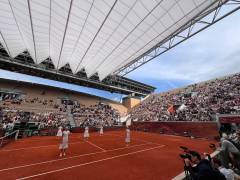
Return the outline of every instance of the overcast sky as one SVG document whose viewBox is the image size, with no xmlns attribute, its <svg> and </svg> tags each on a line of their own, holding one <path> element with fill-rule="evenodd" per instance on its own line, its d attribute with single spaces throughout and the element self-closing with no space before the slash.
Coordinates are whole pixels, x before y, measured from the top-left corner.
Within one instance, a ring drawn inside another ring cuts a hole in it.
<svg viewBox="0 0 240 180">
<path fill-rule="evenodd" d="M 126 76 L 128 77 L 144 83 L 149 84 L 157 88 L 156 92 L 161 92 L 199 82 L 235 73 L 240 72 L 240 34 L 239 36 L 240 28 L 240 13 L 239 11 L 224 19 L 207 29 L 158 57 Z M 122 96 L 120 95 L 114 94 L 97 90 L 67 84 L 24 75 L 20 75 L 15 73 L 0 70 L 0 77 L 14 79 L 31 82 L 34 82 L 72 89 L 83 92 L 87 92 L 93 94 L 117 100 Z"/>
</svg>

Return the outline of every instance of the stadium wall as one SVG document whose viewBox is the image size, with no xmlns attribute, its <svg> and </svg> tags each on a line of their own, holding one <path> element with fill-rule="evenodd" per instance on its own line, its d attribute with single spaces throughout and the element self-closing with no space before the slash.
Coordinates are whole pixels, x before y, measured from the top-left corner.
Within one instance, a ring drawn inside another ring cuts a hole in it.
<svg viewBox="0 0 240 180">
<path fill-rule="evenodd" d="M 123 98 L 123 105 L 129 109 L 129 110 L 134 107 L 140 104 L 141 100 L 140 98 L 132 97 L 127 97 Z"/>
<path fill-rule="evenodd" d="M 42 135 L 55 136 L 57 133 L 58 129 L 56 128 L 47 128 L 45 129 L 41 129 L 39 132 L 40 135 Z M 104 127 L 104 132 L 107 131 L 111 131 L 122 130 L 126 128 L 123 126 L 115 126 L 113 127 Z M 73 127 L 75 128 L 71 128 L 71 132 L 74 133 L 84 133 L 85 129 L 86 128 L 77 127 Z M 90 127 L 89 130 L 89 132 L 98 132 L 99 130 L 99 128 Z"/>
<path fill-rule="evenodd" d="M 186 136 L 192 136 L 198 138 L 202 138 L 215 139 L 219 136 L 218 131 L 218 127 L 216 122 L 195 122 L 179 121 L 176 121 L 172 122 L 134 122 L 131 128 L 134 130 L 144 131 L 149 132 L 166 134 Z"/>
<path fill-rule="evenodd" d="M 107 131 L 111 131 L 122 130 L 126 127 L 122 126 L 115 126 L 111 127 L 104 127 L 104 132 Z M 84 128 L 76 127 L 74 128 L 72 128 L 71 131 L 73 133 L 84 133 L 85 128 L 84 130 Z M 98 132 L 99 130 L 99 128 L 95 128 L 91 127 L 89 128 L 89 132 Z"/>
</svg>

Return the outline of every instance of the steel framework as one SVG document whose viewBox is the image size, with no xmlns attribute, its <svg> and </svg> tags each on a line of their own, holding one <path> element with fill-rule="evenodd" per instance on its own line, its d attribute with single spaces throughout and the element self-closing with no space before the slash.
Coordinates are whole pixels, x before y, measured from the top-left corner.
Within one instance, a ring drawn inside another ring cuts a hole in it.
<svg viewBox="0 0 240 180">
<path fill-rule="evenodd" d="M 56 70 L 50 58 L 47 59 L 43 62 L 39 64 L 35 64 L 32 58 L 29 53 L 25 51 L 14 58 L 9 57 L 8 53 L 0 43 L 0 69 L 4 69 L 25 74 L 36 76 L 49 79 L 54 80 L 70 83 L 87 87 L 89 87 L 112 92 L 129 95 L 141 96 L 143 97 L 153 92 L 155 88 L 151 86 L 120 76 L 110 76 L 106 77 L 102 82 L 97 75 L 92 76 L 91 78 L 87 78 L 86 74 L 84 70 L 74 75 L 68 63 L 63 67 L 58 70 Z"/>
<path fill-rule="evenodd" d="M 113 74 L 117 74 L 121 76 L 124 76 L 150 61 L 164 53 L 181 43 L 185 41 L 198 33 L 219 21 L 224 18 L 240 9 L 240 0 L 230 0 L 226 2 L 227 1 L 220 0 L 217 5 L 218 6 L 208 8 L 208 9 L 200 14 L 189 22 L 180 28 L 170 36 L 165 39 L 165 40 L 161 42 L 139 57 L 134 61 L 124 66 L 118 70 L 113 73 Z"/>
</svg>

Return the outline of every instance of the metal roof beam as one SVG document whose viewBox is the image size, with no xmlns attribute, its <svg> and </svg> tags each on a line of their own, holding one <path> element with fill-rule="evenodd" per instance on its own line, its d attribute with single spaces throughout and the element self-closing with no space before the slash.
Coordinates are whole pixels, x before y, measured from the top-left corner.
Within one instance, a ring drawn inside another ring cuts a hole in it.
<svg viewBox="0 0 240 180">
<path fill-rule="evenodd" d="M 162 42 L 161 42 L 151 49 L 146 53 L 136 59 L 136 60 L 129 63 L 118 70 L 117 70 L 112 74 L 117 74 L 121 76 L 124 76 L 157 57 L 183 42 L 195 35 L 214 24 L 224 18 L 240 9 L 240 1 L 238 0 L 230 0 L 226 2 L 222 0 L 220 0 L 217 6 L 212 8 L 211 7 L 205 11 L 201 13 L 184 26 L 180 28 L 177 32 L 174 33 Z M 226 10 L 222 13 L 220 13 L 220 12 L 222 9 Z"/>
</svg>

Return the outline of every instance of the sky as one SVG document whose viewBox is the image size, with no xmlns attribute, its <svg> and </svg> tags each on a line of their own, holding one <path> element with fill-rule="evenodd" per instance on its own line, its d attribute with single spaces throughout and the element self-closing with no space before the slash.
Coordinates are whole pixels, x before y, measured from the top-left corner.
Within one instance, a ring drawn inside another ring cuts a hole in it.
<svg viewBox="0 0 240 180">
<path fill-rule="evenodd" d="M 240 30 L 240 11 L 238 11 L 227 17 L 189 39 L 163 54 L 129 74 L 128 77 L 157 87 L 156 93 L 176 88 L 183 87 L 187 85 L 200 82 L 235 73 L 240 72 L 240 37 L 238 33 Z"/>
<path fill-rule="evenodd" d="M 183 87 L 192 84 L 240 72 L 240 38 L 239 34 L 240 30 L 240 11 L 238 11 L 227 17 L 182 43 L 132 72 L 127 75 L 127 77 L 156 87 L 156 93 L 163 92 L 173 89 Z M 99 90 L 69 84 L 45 79 L 11 72 L 3 70 L 0 70 L 0 78 L 11 79 L 37 83 L 70 89 L 95 95 L 118 101 L 120 101 L 122 95 Z"/>
</svg>

